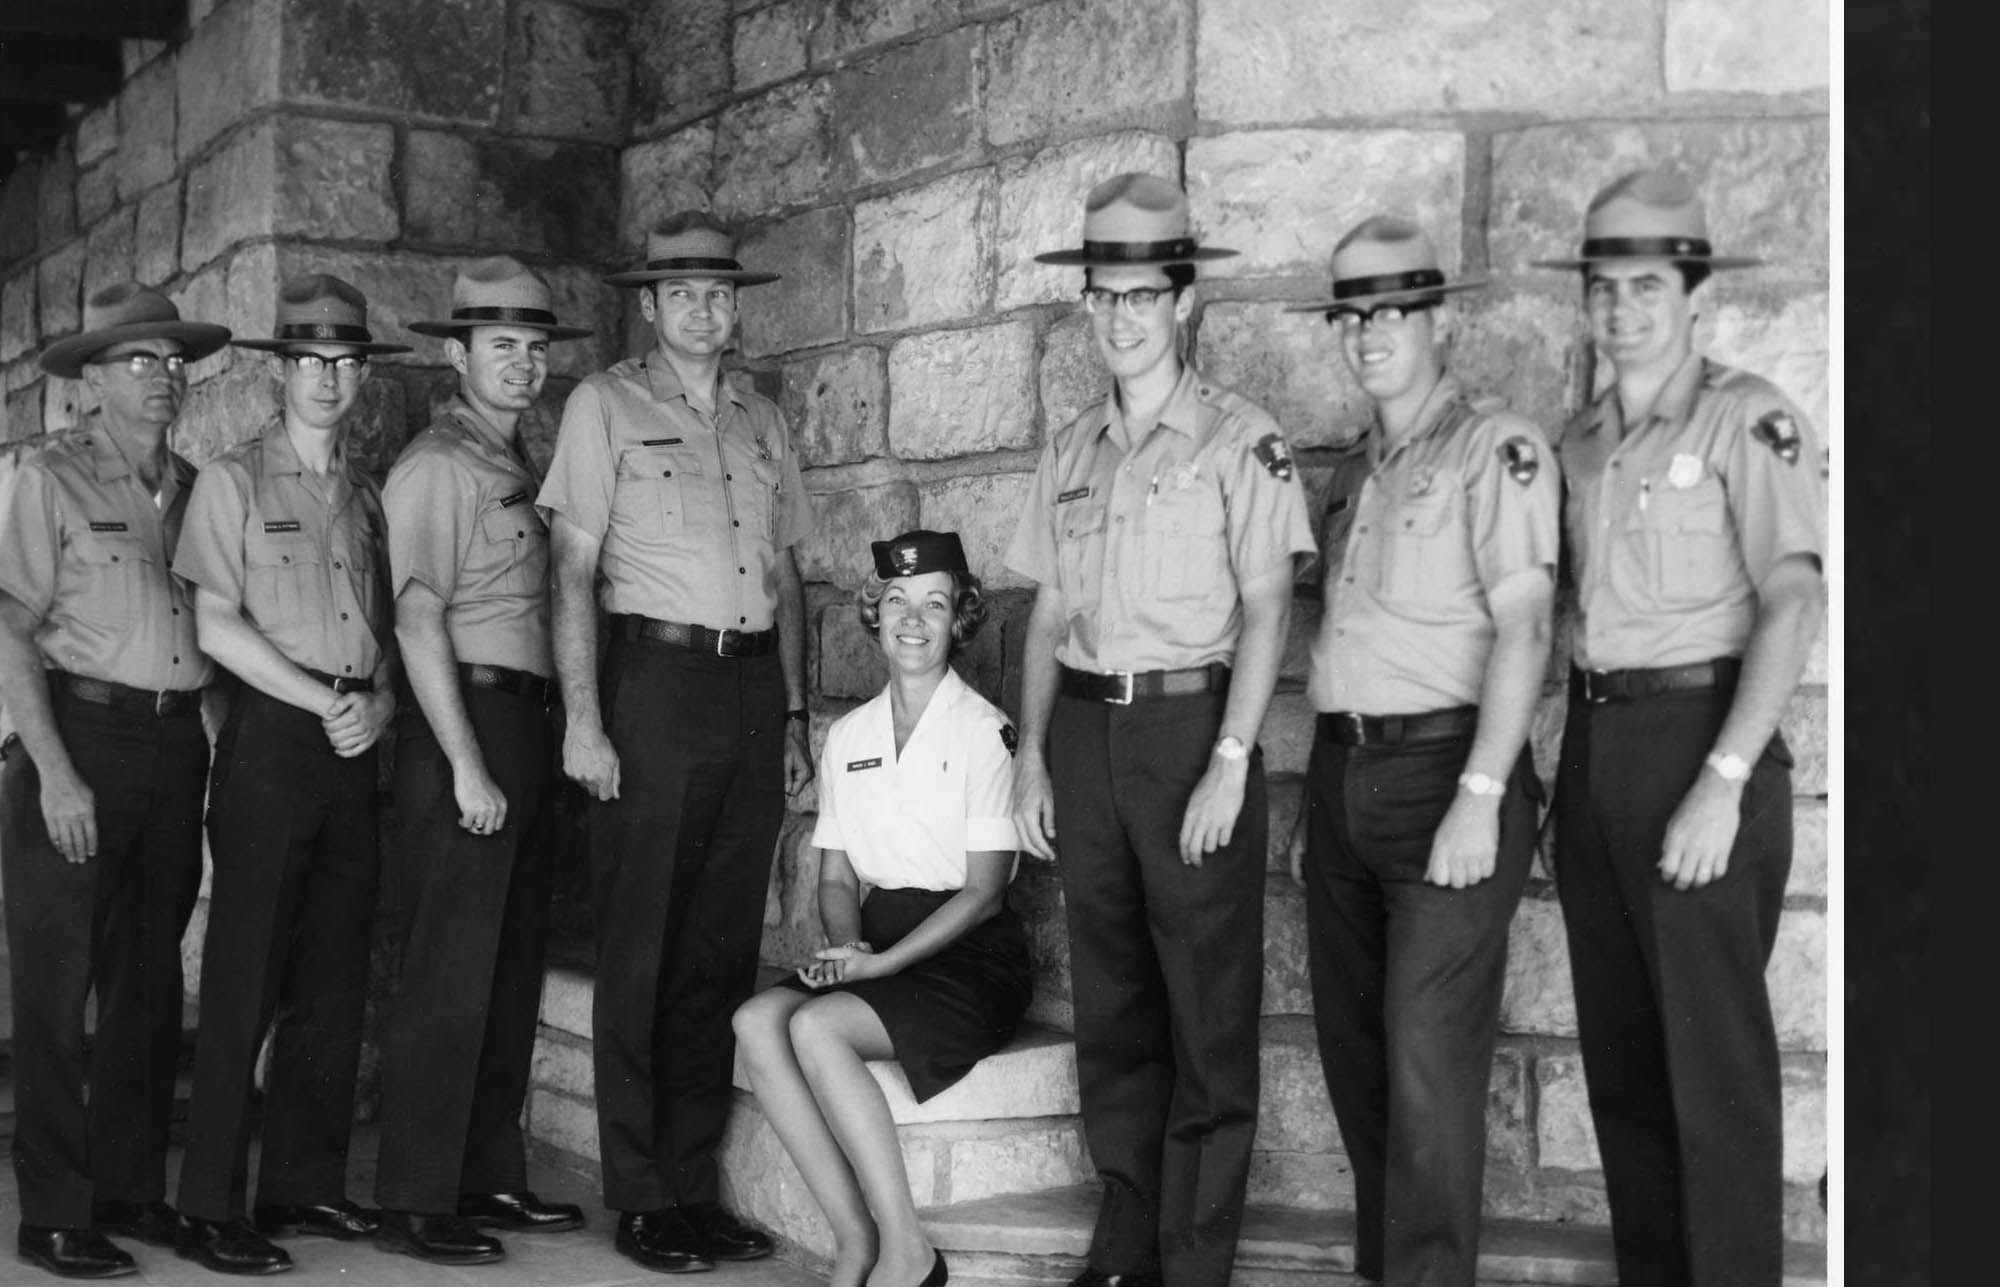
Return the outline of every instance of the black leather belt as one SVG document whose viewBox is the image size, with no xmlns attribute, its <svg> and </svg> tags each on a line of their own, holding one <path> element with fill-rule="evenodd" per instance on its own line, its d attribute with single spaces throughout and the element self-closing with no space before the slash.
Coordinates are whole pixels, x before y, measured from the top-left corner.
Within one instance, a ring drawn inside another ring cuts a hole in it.
<svg viewBox="0 0 2000 1287">
<path fill-rule="evenodd" d="M 520 696 L 546 705 L 556 689 L 555 681 L 547 677 L 522 670 L 490 664 L 459 662 L 456 670 L 462 682 L 469 686 L 485 688 Z"/>
<path fill-rule="evenodd" d="M 333 688 L 336 693 L 341 694 L 353 692 L 374 692 L 372 677 L 366 678 L 347 676 L 337 676 L 308 668 L 302 668 L 308 676 Z"/>
<path fill-rule="evenodd" d="M 1060 693 L 1068 697 L 1124 705 L 1137 701 L 1166 697 L 1226 691 L 1230 682 L 1231 668 L 1219 662 L 1203 667 L 1145 672 L 1090 672 L 1062 666 L 1060 676 Z"/>
<path fill-rule="evenodd" d="M 1740 673 L 1741 660 L 1732 656 L 1711 661 L 1657 669 L 1632 669 L 1613 671 L 1586 671 L 1575 668 L 1571 669 L 1570 692 L 1572 697 L 1591 704 L 1611 701 L 1640 699 L 1670 693 L 1733 688 Z"/>
<path fill-rule="evenodd" d="M 1352 712 L 1320 713 L 1316 720 L 1316 736 L 1346 746 L 1411 744 L 1469 736 L 1477 728 L 1478 706 L 1466 706 L 1408 715 L 1365 715 Z"/>
<path fill-rule="evenodd" d="M 199 714 L 202 690 L 148 690 L 60 671 L 50 671 L 51 681 L 72 697 L 129 714 L 147 715 L 159 718 L 182 717 Z"/>
<path fill-rule="evenodd" d="M 747 632 L 729 629 L 715 630 L 703 626 L 663 621 L 635 614 L 620 614 L 614 618 L 618 630 L 628 639 L 645 639 L 680 647 L 689 651 L 729 658 L 746 658 L 767 655 L 776 649 L 778 632 L 775 628 L 757 632 Z"/>
</svg>

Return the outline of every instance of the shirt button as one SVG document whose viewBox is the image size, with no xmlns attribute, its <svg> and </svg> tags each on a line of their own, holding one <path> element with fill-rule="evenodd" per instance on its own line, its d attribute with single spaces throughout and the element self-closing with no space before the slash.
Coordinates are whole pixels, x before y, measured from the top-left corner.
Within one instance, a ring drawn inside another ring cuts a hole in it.
<svg viewBox="0 0 2000 1287">
<path fill-rule="evenodd" d="M 288 555 L 281 555 L 281 562 L 289 564 L 290 560 Z"/>
<path fill-rule="evenodd" d="M 740 521 L 732 520 L 732 526 L 740 528 Z"/>
<path fill-rule="evenodd" d="M 176 616 L 181 614 L 177 607 L 172 609 L 172 614 Z"/>
<path fill-rule="evenodd" d="M 747 574 L 747 568 L 739 566 L 739 574 Z"/>
<path fill-rule="evenodd" d="M 673 477 L 673 472 L 671 469 L 663 471 L 663 477 Z"/>
<path fill-rule="evenodd" d="M 121 561 L 120 556 L 113 554 L 111 558 L 111 562 L 117 562 Z"/>
<path fill-rule="evenodd" d="M 739 617 L 739 624 L 743 624 L 747 623 L 747 617 Z"/>
<path fill-rule="evenodd" d="M 1357 531 L 1362 534 L 1366 534 L 1369 530 L 1368 526 L 1364 524 L 1358 527 Z"/>
<path fill-rule="evenodd" d="M 725 473 L 725 481 L 733 481 L 733 473 Z"/>
<path fill-rule="evenodd" d="M 353 669 L 351 665 L 349 666 L 343 666 L 343 672 L 351 674 Z"/>
<path fill-rule="evenodd" d="M 344 570 L 344 566 L 341 562 L 336 561 L 334 565 L 337 570 Z"/>
<path fill-rule="evenodd" d="M 1343 578 L 1344 583 L 1352 584 L 1355 579 L 1353 575 L 1348 575 Z"/>
<path fill-rule="evenodd" d="M 172 663 L 177 665 L 181 663 L 181 659 L 179 655 L 172 656 Z"/>
<path fill-rule="evenodd" d="M 344 611 L 340 613 L 340 618 L 343 622 L 349 619 L 349 614 Z"/>
</svg>

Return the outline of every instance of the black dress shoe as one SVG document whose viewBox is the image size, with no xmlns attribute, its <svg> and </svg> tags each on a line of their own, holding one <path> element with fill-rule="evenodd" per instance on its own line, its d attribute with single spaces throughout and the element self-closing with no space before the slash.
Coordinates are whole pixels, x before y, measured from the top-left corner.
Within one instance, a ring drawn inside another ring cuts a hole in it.
<svg viewBox="0 0 2000 1287">
<path fill-rule="evenodd" d="M 461 1265 L 490 1263 L 504 1259 L 504 1249 L 498 1240 L 479 1232 L 469 1219 L 456 1215 L 434 1215 L 385 1210 L 374 1236 L 374 1244 L 382 1250 L 404 1254 L 435 1263 Z"/>
<path fill-rule="evenodd" d="M 146 1202 L 95 1202 L 92 1208 L 92 1227 L 100 1233 L 137 1239 L 154 1246 L 171 1248 L 179 1225 L 179 1216 L 173 1207 L 163 1201 Z"/>
<path fill-rule="evenodd" d="M 707 1257 L 719 1261 L 746 1261 L 770 1256 L 775 1250 L 774 1242 L 766 1233 L 745 1223 L 716 1203 L 683 1203 L 676 1208 L 699 1239 Z"/>
<path fill-rule="evenodd" d="M 668 1208 L 659 1211 L 622 1213 L 619 1219 L 614 1242 L 615 1249 L 643 1267 L 657 1272 L 670 1273 L 702 1272 L 714 1269 L 716 1263 L 705 1254 L 703 1242 L 676 1208 Z"/>
<path fill-rule="evenodd" d="M 1108 1274 L 1093 1267 L 1087 1269 L 1070 1283 L 1070 1287 L 1159 1287 L 1158 1275 L 1142 1273 Z"/>
<path fill-rule="evenodd" d="M 287 1271 L 293 1267 L 291 1257 L 242 1220 L 216 1222 L 183 1215 L 174 1248 L 178 1256 L 195 1261 L 212 1272 L 239 1275 L 264 1275 Z"/>
<path fill-rule="evenodd" d="M 379 1227 L 381 1212 L 377 1209 L 361 1207 L 346 1198 L 330 1204 L 258 1204 L 253 1211 L 254 1226 L 264 1234 L 273 1236 L 302 1233 L 344 1240 L 371 1237 Z"/>
<path fill-rule="evenodd" d="M 585 1220 L 581 1207 L 575 1204 L 542 1201 L 532 1191 L 460 1196 L 457 1213 L 478 1226 L 529 1232 L 559 1232 L 583 1227 Z"/>
<path fill-rule="evenodd" d="M 19 1258 L 58 1276 L 74 1278 L 107 1278 L 135 1274 L 139 1268 L 132 1257 L 96 1230 L 23 1225 L 19 1228 L 17 1246 Z"/>
</svg>

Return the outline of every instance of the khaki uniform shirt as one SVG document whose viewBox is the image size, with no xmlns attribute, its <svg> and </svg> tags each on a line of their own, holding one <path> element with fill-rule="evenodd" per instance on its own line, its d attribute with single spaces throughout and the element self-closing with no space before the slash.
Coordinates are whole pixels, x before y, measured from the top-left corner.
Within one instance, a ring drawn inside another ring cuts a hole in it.
<svg viewBox="0 0 2000 1287">
<path fill-rule="evenodd" d="M 198 689 L 211 681 L 213 664 L 199 648 L 189 590 L 174 574 L 172 556 L 197 472 L 187 460 L 171 453 L 157 503 L 93 412 L 91 419 L 23 456 L 0 483 L 0 588 L 38 617 L 35 641 L 47 667 L 152 691 Z"/>
<path fill-rule="evenodd" d="M 1376 715 L 1417 713 L 1479 703 L 1496 633 L 1486 592 L 1524 569 L 1555 569 L 1559 552 L 1560 486 L 1555 456 L 1540 428 L 1489 400 L 1472 401 L 1447 374 L 1433 390 L 1411 434 L 1391 452 L 1378 421 L 1356 453 L 1366 468 L 1339 468 L 1329 505 L 1324 610 L 1312 647 L 1309 693 L 1315 709 Z"/>
<path fill-rule="evenodd" d="M 1578 667 L 1604 670 L 1666 667 L 1743 654 L 1754 625 L 1759 585 L 1783 558 L 1798 553 L 1824 559 L 1826 540 L 1826 470 L 1824 453 L 1803 416 L 1768 380 L 1692 355 L 1661 390 L 1647 420 L 1626 428 L 1614 386 L 1571 423 L 1559 448 L 1568 487 L 1564 518 L 1575 557 L 1581 619 L 1574 650 Z"/>
<path fill-rule="evenodd" d="M 547 677 L 553 674 L 550 634 L 549 545 L 546 523 L 532 502 L 541 480 L 530 462 L 461 398 L 454 397 L 427 429 L 409 442 L 389 475 L 382 496 L 387 519 L 392 599 L 412 581 L 426 586 L 446 602 L 445 627 L 457 660 L 507 667 Z"/>
<path fill-rule="evenodd" d="M 775 625 L 779 555 L 811 531 L 811 516 L 796 457 L 775 404 L 721 380 L 715 417 L 691 407 L 677 377 L 657 351 L 645 358 L 625 360 L 582 381 L 567 401 L 552 463 L 536 503 L 600 540 L 601 606 L 613 614 L 636 614 L 719 629 L 762 631 Z"/>
<path fill-rule="evenodd" d="M 1005 563 L 1024 577 L 1060 589 L 1067 628 L 1057 659 L 1075 670 L 1144 672 L 1232 662 L 1242 622 L 1239 586 L 1290 567 L 1292 554 L 1314 550 L 1303 494 L 1288 448 L 1273 417 L 1254 404 L 1186 369 L 1154 428 L 1134 442 L 1114 393 L 1053 436 L 1043 453 Z"/>
<path fill-rule="evenodd" d="M 176 570 L 194 584 L 240 605 L 249 622 L 295 665 L 339 677 L 372 678 L 393 625 L 385 581 L 384 522 L 376 486 L 340 455 L 324 483 L 307 475 L 279 418 L 258 437 L 221 455 L 202 470 L 191 499 L 176 557 Z"/>
</svg>

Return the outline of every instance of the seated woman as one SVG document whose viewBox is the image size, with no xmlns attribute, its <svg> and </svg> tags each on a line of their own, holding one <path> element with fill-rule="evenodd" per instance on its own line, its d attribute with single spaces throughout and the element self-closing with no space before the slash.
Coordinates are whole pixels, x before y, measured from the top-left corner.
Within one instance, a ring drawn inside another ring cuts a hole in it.
<svg viewBox="0 0 2000 1287">
<path fill-rule="evenodd" d="M 1005 902 L 1017 845 L 1010 816 L 1015 732 L 1003 713 L 971 689 L 947 664 L 954 646 L 971 638 L 986 613 L 978 580 L 969 573 L 957 534 L 918 530 L 872 546 L 876 570 L 858 593 L 861 622 L 876 636 L 891 673 L 883 693 L 833 723 L 821 760 L 820 811 L 812 842 L 823 851 L 817 898 L 828 945 L 793 978 L 750 999 L 735 1014 L 734 1026 L 760 1106 L 824 1211 L 836 1237 L 833 1287 L 942 1287 L 949 1271 L 919 1225 L 891 1112 L 864 1061 L 895 1057 L 920 1102 L 947 1088 L 1011 1037 L 1030 999 L 1029 963 L 1021 924 Z"/>
</svg>

